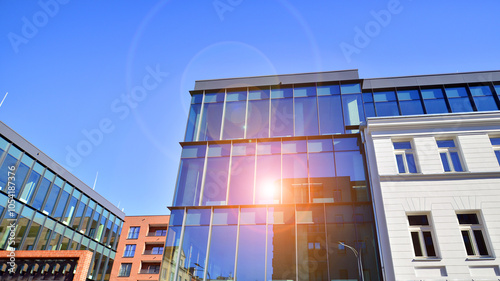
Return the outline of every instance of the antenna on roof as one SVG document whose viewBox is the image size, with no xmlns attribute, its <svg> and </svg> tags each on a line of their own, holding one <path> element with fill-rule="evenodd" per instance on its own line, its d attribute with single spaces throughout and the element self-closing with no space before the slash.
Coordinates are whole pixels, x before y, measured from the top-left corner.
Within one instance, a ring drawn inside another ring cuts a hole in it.
<svg viewBox="0 0 500 281">
<path fill-rule="evenodd" d="M 95 188 L 97 181 L 98 176 L 98 172 L 97 171 L 95 181 L 93 186 L 93 190 L 95 190 Z"/>
<path fill-rule="evenodd" d="M 7 91 L 4 97 L 0 103 L 0 107 L 1 107 L 4 101 L 8 94 L 8 93 Z"/>
</svg>

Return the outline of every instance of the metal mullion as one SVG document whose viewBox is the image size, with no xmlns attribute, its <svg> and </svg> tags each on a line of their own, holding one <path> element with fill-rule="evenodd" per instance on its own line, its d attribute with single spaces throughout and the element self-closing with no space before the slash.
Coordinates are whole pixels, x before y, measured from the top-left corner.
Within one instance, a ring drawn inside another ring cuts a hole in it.
<svg viewBox="0 0 500 281">
<path fill-rule="evenodd" d="M 238 209 L 238 213 L 237 230 L 236 245 L 234 261 L 234 273 L 233 280 L 236 279 L 237 271 L 238 256 L 239 248 L 239 240 L 240 228 L 241 210 L 241 206 L 239 206 Z"/>
<path fill-rule="evenodd" d="M 30 167 L 29 165 L 28 167 L 28 171 L 25 178 L 24 179 L 21 183 L 21 185 L 20 187 L 16 187 L 16 189 L 19 188 L 19 192 L 18 193 L 17 198 L 20 202 L 24 203 L 26 202 L 21 201 L 22 192 L 24 191 L 24 187 L 30 176 L 36 162 L 35 158 L 34 160 L 33 158 L 33 162 Z M 20 157 L 18 161 L 19 161 L 19 165 L 18 163 L 16 170 L 18 169 L 21 164 L 25 164 L 22 161 L 23 156 L 25 155 L 30 156 L 23 152 Z"/>
<path fill-rule="evenodd" d="M 257 186 L 256 181 L 257 175 L 256 177 L 257 171 L 257 160 L 258 154 L 257 152 L 258 146 L 260 142 L 257 142 L 256 140 L 255 145 L 254 161 L 254 165 L 253 182 L 253 198 L 252 202 L 253 204 L 257 204 L 256 199 L 256 192 Z"/>
<path fill-rule="evenodd" d="M 199 136 L 201 129 L 202 121 L 204 112 L 205 98 L 205 92 L 207 91 L 203 91 L 202 98 L 202 102 L 200 105 L 200 107 L 199 120 L 195 121 L 198 125 L 197 127 L 195 123 L 195 130 L 193 138 L 193 141 L 199 141 Z"/>
<path fill-rule="evenodd" d="M 293 132 L 292 136 L 296 136 L 295 129 L 295 97 L 295 84 L 293 84 L 292 87 L 292 120 Z"/>
<path fill-rule="evenodd" d="M 327 272 L 328 280 L 332 280 L 330 276 L 329 258 L 329 254 L 328 235 L 327 223 L 326 212 L 326 204 L 323 203 L 323 211 L 325 230 L 325 249 L 327 260 Z"/>
<path fill-rule="evenodd" d="M 277 204 L 282 204 L 284 203 L 283 196 L 283 138 L 280 138 L 280 177 L 280 202 Z M 273 205 L 274 203 L 274 194 L 272 199 Z M 271 155 L 273 155 L 272 152 L 271 150 Z"/>
<path fill-rule="evenodd" d="M 44 226 L 47 219 L 47 216 L 44 216 L 43 220 L 44 221 L 40 223 L 40 228 L 37 234 L 34 239 L 33 245 L 33 249 L 31 250 L 36 250 L 36 247 L 39 241 L 43 231 L 45 227 L 46 226 Z M 34 216 L 35 218 L 36 214 L 36 212 Z"/>
<path fill-rule="evenodd" d="M 299 280 L 299 270 L 298 251 L 298 233 L 297 214 L 297 206 L 298 205 L 294 204 L 294 212 L 295 220 L 294 224 L 295 236 L 295 248 L 296 262 L 295 267 L 296 265 L 296 280 Z"/>
<path fill-rule="evenodd" d="M 268 107 L 269 111 L 268 112 L 268 122 L 269 126 L 268 131 L 268 136 L 266 137 L 271 137 L 271 128 L 272 122 L 271 124 L 272 102 L 272 98 L 271 96 L 272 88 L 273 87 L 269 86 L 269 98 L 267 99 L 268 101 L 269 106 Z"/>
<path fill-rule="evenodd" d="M 209 232 L 207 240 L 207 244 L 205 262 L 203 278 L 203 281 L 206 281 L 206 279 L 208 271 L 209 255 L 210 253 L 211 239 L 213 224 L 214 211 L 214 207 L 212 207 L 210 208 L 211 212 L 211 216 L 209 228 Z"/>
<path fill-rule="evenodd" d="M 247 131 L 248 124 L 247 126 L 248 121 L 248 117 L 249 101 L 249 89 L 247 86 L 246 91 L 246 98 L 245 103 L 246 101 L 245 108 L 245 115 L 244 132 L 243 139 L 246 139 Z"/>
<path fill-rule="evenodd" d="M 264 280 L 267 281 L 267 268 L 268 246 L 268 237 L 269 219 L 269 209 L 267 203 L 265 207 L 266 209 L 266 222 L 265 227 L 266 225 L 265 234 L 265 265 Z"/>
<path fill-rule="evenodd" d="M 207 142 L 206 144 L 204 160 L 204 164 L 203 167 L 201 184 L 200 191 L 200 196 L 199 201 L 197 206 L 202 206 L 203 198 L 204 187 L 205 183 L 207 166 L 208 158 L 208 148 L 209 146 Z"/>
<path fill-rule="evenodd" d="M 179 240 L 179 250 L 178 255 L 176 258 L 176 262 L 174 275 L 174 279 L 177 280 L 177 274 L 178 276 L 180 258 L 182 250 L 182 247 L 185 229 L 185 224 L 187 216 L 187 210 L 188 209 L 184 208 L 184 214 L 183 221 L 181 229 L 181 234 Z M 174 248 L 174 252 L 175 254 L 175 250 Z"/>
<path fill-rule="evenodd" d="M 315 83 L 316 93 L 315 97 L 316 99 L 316 109 L 317 117 L 318 131 L 318 135 L 322 135 L 321 133 L 320 122 L 319 105 L 319 98 L 318 94 L 317 83 Z"/>
<path fill-rule="evenodd" d="M 228 174 L 226 188 L 226 196 L 225 205 L 228 205 L 229 197 L 229 191 L 231 178 L 232 160 L 232 153 L 233 141 L 231 141 L 230 144 L 231 147 L 230 148 L 229 162 L 228 169 Z M 224 157 L 226 156 L 221 156 Z"/>
<path fill-rule="evenodd" d="M 220 126 L 220 129 L 219 140 L 223 140 L 224 125 L 225 121 L 226 110 L 227 100 L 227 89 L 224 89 L 224 96 L 223 107 L 222 118 Z"/>
</svg>

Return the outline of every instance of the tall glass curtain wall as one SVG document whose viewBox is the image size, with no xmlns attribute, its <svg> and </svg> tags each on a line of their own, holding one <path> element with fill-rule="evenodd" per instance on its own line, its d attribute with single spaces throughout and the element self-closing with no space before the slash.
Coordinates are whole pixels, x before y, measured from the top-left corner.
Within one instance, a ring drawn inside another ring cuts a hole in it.
<svg viewBox="0 0 500 281">
<path fill-rule="evenodd" d="M 195 145 L 187 145 L 183 147 L 176 191 L 173 206 L 243 205 L 262 204 L 324 203 L 337 202 L 368 202 L 369 198 L 365 178 L 364 158 L 360 151 L 360 140 L 356 137 L 346 135 L 333 138 L 330 136 L 318 137 L 300 140 L 287 140 L 275 139 L 271 141 L 235 142 L 220 144 L 214 143 Z"/>
<path fill-rule="evenodd" d="M 219 90 L 195 91 L 192 98 L 185 138 L 185 142 L 198 141 L 263 138 L 272 137 L 303 136 L 356 133 L 356 128 L 366 117 L 381 116 L 390 116 L 498 110 L 500 106 L 500 86 L 496 84 L 462 84 L 397 88 L 392 88 L 381 90 L 362 90 L 359 83 L 332 82 L 328 83 L 282 85 Z"/>
<path fill-rule="evenodd" d="M 375 236 L 373 230 L 373 217 L 371 203 L 366 203 L 343 203 L 339 204 L 325 203 L 310 205 L 282 205 L 263 207 L 241 207 L 229 208 L 219 207 L 195 209 L 184 208 L 172 210 L 160 280 L 234 280 L 321 280 L 337 280 L 358 279 L 357 261 L 353 253 L 339 243 L 340 241 L 361 251 L 365 280 L 378 280 L 378 267 Z"/>
<path fill-rule="evenodd" d="M 18 250 L 92 250 L 95 254 L 90 274 L 94 280 L 108 280 L 123 222 L 120 218 L 105 209 L 93 200 L 22 151 L 1 136 L 0 138 L 0 249 L 5 251 L 8 247 L 8 228 L 10 218 L 18 218 L 15 244 L 10 246 Z M 14 198 L 15 212 L 11 213 L 6 210 L 8 203 L 8 173 L 14 165 L 15 180 L 9 186 L 15 186 Z"/>
</svg>

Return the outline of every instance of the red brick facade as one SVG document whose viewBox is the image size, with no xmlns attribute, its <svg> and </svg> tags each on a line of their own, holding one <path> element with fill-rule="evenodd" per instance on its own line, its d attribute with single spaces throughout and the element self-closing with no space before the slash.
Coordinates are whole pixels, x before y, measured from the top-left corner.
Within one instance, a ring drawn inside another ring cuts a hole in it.
<svg viewBox="0 0 500 281">
<path fill-rule="evenodd" d="M 161 266 L 162 252 L 158 252 L 159 248 L 163 250 L 166 239 L 166 231 L 168 224 L 169 216 L 126 216 L 122 230 L 112 271 L 110 281 L 131 280 L 159 280 L 159 272 L 156 274 L 156 268 Z M 119 276 L 122 264 L 128 263 L 132 264 L 129 276 Z M 127 245 L 135 245 L 135 252 L 133 257 L 124 257 L 125 251 Z M 131 227 L 141 227 L 137 238 L 128 238 Z M 163 236 L 154 236 L 157 234 Z"/>
</svg>

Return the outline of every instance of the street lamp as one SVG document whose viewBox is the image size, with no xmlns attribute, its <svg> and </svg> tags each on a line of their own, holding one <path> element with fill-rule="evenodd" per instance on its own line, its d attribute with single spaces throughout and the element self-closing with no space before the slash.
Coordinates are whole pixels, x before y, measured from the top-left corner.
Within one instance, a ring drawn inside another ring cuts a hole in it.
<svg viewBox="0 0 500 281">
<path fill-rule="evenodd" d="M 360 281 L 364 281 L 363 268 L 361 258 L 361 248 L 358 254 L 358 252 L 356 249 L 339 241 L 339 245 L 341 245 L 350 249 L 351 250 L 352 250 L 356 257 L 358 265 L 358 274 L 360 278 Z"/>
<path fill-rule="evenodd" d="M 204 271 L 204 267 L 197 263 L 195 263 L 193 264 L 199 267 Z M 210 276 L 209 272 L 207 270 L 208 278 L 211 279 Z"/>
</svg>

